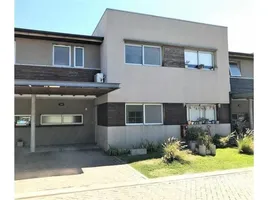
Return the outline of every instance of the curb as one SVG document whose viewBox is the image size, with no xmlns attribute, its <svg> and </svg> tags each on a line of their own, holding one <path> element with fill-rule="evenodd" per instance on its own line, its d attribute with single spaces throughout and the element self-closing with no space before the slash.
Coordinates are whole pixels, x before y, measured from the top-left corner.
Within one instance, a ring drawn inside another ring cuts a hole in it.
<svg viewBox="0 0 268 200">
<path fill-rule="evenodd" d="M 114 156 L 115 158 L 116 159 L 122 163 L 127 165 L 126 166 L 130 168 L 130 169 L 135 171 L 136 174 L 140 174 L 138 175 L 141 176 L 143 179 L 148 180 L 150 179 L 144 175 L 140 172 L 138 171 L 129 164 L 118 157 L 116 156 Z"/>
<path fill-rule="evenodd" d="M 247 168 L 242 168 L 236 169 L 226 170 L 211 172 L 207 172 L 195 174 L 178 175 L 161 178 L 149 179 L 143 180 L 139 182 L 124 182 L 113 184 L 96 184 L 95 186 L 81 187 L 77 187 L 61 189 L 49 190 L 37 192 L 33 192 L 22 194 L 15 195 L 15 199 L 29 199 L 41 197 L 57 195 L 73 193 L 91 191 L 101 190 L 115 188 L 120 188 L 130 186 L 143 185 L 150 184 L 154 184 L 162 182 L 167 182 L 172 181 L 193 179 L 197 178 L 201 178 L 215 176 L 232 174 L 237 173 L 241 173 L 251 171 L 253 171 L 254 167 L 251 167 Z"/>
</svg>

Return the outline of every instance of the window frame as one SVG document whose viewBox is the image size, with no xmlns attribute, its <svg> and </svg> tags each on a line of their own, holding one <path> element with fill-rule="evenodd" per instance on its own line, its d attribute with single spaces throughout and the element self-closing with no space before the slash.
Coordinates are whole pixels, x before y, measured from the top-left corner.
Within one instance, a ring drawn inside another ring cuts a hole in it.
<svg viewBox="0 0 268 200">
<path fill-rule="evenodd" d="M 75 125 L 79 124 L 79 125 L 83 124 L 83 114 L 63 114 L 62 113 L 61 118 L 62 123 L 60 124 L 65 125 L 73 125 L 74 124 Z M 81 116 L 81 122 L 75 123 L 70 123 L 72 124 L 68 123 L 63 123 L 63 116 Z"/>
<path fill-rule="evenodd" d="M 162 65 L 162 48 L 161 46 L 149 45 L 137 44 L 125 43 L 124 46 L 124 63 L 128 65 L 146 66 L 150 66 L 159 67 L 157 66 L 161 67 Z M 126 46 L 136 46 L 141 47 L 142 53 L 142 62 L 141 64 L 133 63 L 127 63 L 126 60 Z M 159 65 L 149 64 L 145 64 L 144 61 L 144 47 L 146 47 L 159 48 L 160 50 Z"/>
<path fill-rule="evenodd" d="M 19 117 L 23 116 L 28 117 L 30 118 L 30 122 L 31 122 L 31 114 L 15 114 L 14 117 Z M 30 127 L 30 125 L 16 125 L 15 123 L 15 127 Z"/>
<path fill-rule="evenodd" d="M 129 65 L 133 65 L 142 66 L 143 64 L 143 49 L 142 45 L 134 44 L 130 44 L 126 43 L 128 44 L 125 43 L 124 48 L 124 52 L 125 64 Z M 126 60 L 126 46 L 132 46 L 141 47 L 142 53 L 142 63 L 141 64 L 135 63 L 127 63 Z"/>
<path fill-rule="evenodd" d="M 197 54 L 197 65 L 199 65 L 199 53 L 210 54 L 212 55 L 212 66 L 211 66 L 212 68 L 215 67 L 215 52 L 213 51 L 200 50 L 190 49 L 184 49 L 184 64 L 185 62 L 185 52 L 196 52 Z M 198 69 L 196 68 L 192 68 L 187 66 L 187 64 L 185 64 L 185 68 L 190 69 Z M 212 69 L 202 68 L 202 70 L 210 71 Z"/>
<path fill-rule="evenodd" d="M 236 61 L 229 61 L 229 72 L 231 77 L 238 77 L 242 77 L 242 73 L 241 69 L 240 62 Z M 235 75 L 235 76 L 232 75 L 230 64 L 236 64 L 240 72 L 240 76 Z"/>
<path fill-rule="evenodd" d="M 84 68 L 84 47 L 80 46 L 74 46 L 74 67 L 79 68 Z M 83 50 L 82 53 L 82 66 L 77 66 L 76 63 L 76 49 L 82 49 Z"/>
<path fill-rule="evenodd" d="M 129 126 L 135 125 L 133 126 L 138 125 L 163 125 L 163 104 L 159 103 L 126 103 L 125 106 L 125 125 L 131 125 Z M 143 123 L 127 123 L 127 106 L 129 105 L 139 105 L 143 107 Z M 146 105 L 160 105 L 161 107 L 161 123 L 146 123 L 145 120 L 146 115 L 145 108 Z"/>
<path fill-rule="evenodd" d="M 162 125 L 163 123 L 163 104 L 148 104 L 143 104 L 144 114 L 144 121 L 143 121 L 145 125 Z M 146 123 L 146 113 L 145 109 L 146 105 L 150 106 L 151 105 L 158 105 L 159 106 L 160 105 L 161 109 L 161 122 L 159 123 Z"/>
<path fill-rule="evenodd" d="M 202 110 L 200 108 L 201 107 L 215 106 L 214 111 L 214 120 L 217 121 L 217 105 L 215 104 L 190 104 L 186 105 L 187 109 L 186 108 L 187 112 L 187 121 L 193 121 L 191 120 L 191 116 L 190 107 L 193 106 L 199 106 L 199 114 L 199 118 L 204 118 L 202 117 L 206 118 L 206 116 L 203 116 Z M 203 114 L 206 115 L 206 114 L 207 113 Z M 212 121 L 211 119 L 210 121 Z"/>
<path fill-rule="evenodd" d="M 143 106 L 143 104 L 135 103 L 126 103 L 125 106 L 125 125 L 143 125 L 143 123 L 131 123 L 127 123 L 127 106 L 137 105 L 142 106 Z M 144 106 L 143 108 L 143 121 L 144 123 Z"/>
<path fill-rule="evenodd" d="M 64 126 L 68 125 L 66 126 L 71 125 L 83 125 L 83 114 L 41 114 L 40 117 L 40 125 L 45 126 Z M 42 117 L 45 116 L 56 116 L 54 115 L 61 116 L 61 123 L 43 123 Z M 63 116 L 81 116 L 81 123 L 63 123 Z"/>
<path fill-rule="evenodd" d="M 142 57 L 143 55 L 142 61 L 142 65 L 149 66 L 162 66 L 162 50 L 161 46 L 147 45 L 142 45 Z M 144 62 L 144 58 L 145 58 L 144 54 L 145 50 L 144 52 L 144 47 L 149 47 L 156 48 L 160 49 L 159 64 L 160 63 L 159 65 L 149 64 L 145 64 Z"/>
<path fill-rule="evenodd" d="M 53 51 L 52 55 L 53 59 L 52 60 L 52 66 L 59 67 L 71 67 L 71 46 L 69 45 L 57 44 L 53 44 Z M 69 51 L 69 65 L 59 65 L 55 64 L 55 54 L 54 56 L 55 52 L 55 47 L 68 47 Z"/>
</svg>

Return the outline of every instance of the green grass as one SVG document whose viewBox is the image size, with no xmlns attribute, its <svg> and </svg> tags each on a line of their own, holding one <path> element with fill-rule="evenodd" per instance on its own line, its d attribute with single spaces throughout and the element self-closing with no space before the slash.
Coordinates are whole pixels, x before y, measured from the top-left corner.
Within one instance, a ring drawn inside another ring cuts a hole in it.
<svg viewBox="0 0 268 200">
<path fill-rule="evenodd" d="M 175 161 L 170 164 L 166 164 L 162 162 L 160 153 L 154 153 L 146 155 L 140 156 L 121 156 L 120 158 L 131 164 L 130 165 L 134 168 L 149 178 L 154 178 L 173 175 L 186 174 L 201 172 L 206 172 L 220 170 L 249 167 L 252 167 L 254 163 L 254 156 L 252 155 L 239 154 L 237 148 L 226 148 L 224 149 L 217 149 L 216 156 L 206 156 L 204 157 L 196 155 L 188 154 L 187 159 L 188 162 L 184 164 L 180 164 L 179 162 Z"/>
</svg>

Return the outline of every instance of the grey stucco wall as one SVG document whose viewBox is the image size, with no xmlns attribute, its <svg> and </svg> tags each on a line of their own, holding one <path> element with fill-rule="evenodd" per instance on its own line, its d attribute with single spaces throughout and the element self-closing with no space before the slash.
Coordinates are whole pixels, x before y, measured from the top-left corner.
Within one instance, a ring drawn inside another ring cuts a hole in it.
<svg viewBox="0 0 268 200">
<path fill-rule="evenodd" d="M 223 27 L 184 21 L 134 13 L 112 10 L 107 9 L 93 35 L 106 36 L 102 45 L 103 50 L 106 54 L 100 68 L 105 69 L 107 82 L 116 82 L 120 83 L 120 89 L 108 94 L 108 102 L 144 102 L 157 103 L 161 102 L 174 103 L 209 103 L 213 102 L 220 103 L 229 103 L 229 93 L 230 89 L 229 76 L 228 51 L 227 28 Z M 215 60 L 218 67 L 215 71 L 198 70 L 183 68 L 160 67 L 142 66 L 125 64 L 125 59 L 124 50 L 125 46 L 124 39 L 157 43 L 171 44 L 175 46 L 189 46 L 206 49 L 216 49 Z"/>
<path fill-rule="evenodd" d="M 245 59 L 229 58 L 230 62 L 237 62 L 240 67 L 241 71 L 241 76 L 244 77 L 248 77 L 253 78 L 254 76 L 254 61 L 249 59 Z"/>
<path fill-rule="evenodd" d="M 85 99 L 36 99 L 36 145 L 52 145 L 67 144 L 90 143 L 95 143 L 95 129 L 94 125 L 95 121 L 94 117 L 93 100 Z M 83 114 L 83 118 L 84 124 L 80 126 L 40 126 L 40 114 Z M 30 98 L 15 98 L 15 114 L 31 114 L 31 102 Z M 30 144 L 30 127 L 15 127 L 15 141 L 20 138 L 24 140 L 27 146 Z M 64 106 L 60 106 L 57 104 L 61 102 L 64 103 Z"/>
<path fill-rule="evenodd" d="M 16 38 L 16 63 L 23 64 L 47 65 L 49 66 L 53 65 L 53 45 L 56 44 L 63 45 L 67 45 L 71 46 L 71 66 L 74 66 L 74 47 L 76 46 L 80 47 L 84 47 L 84 68 L 100 68 L 100 45 L 81 44 L 62 42 L 50 41 L 44 40 L 30 39 L 20 38 Z"/>
<path fill-rule="evenodd" d="M 130 125 L 128 126 L 113 127 L 109 127 L 107 128 L 108 140 L 108 145 L 109 145 L 113 147 L 128 148 L 132 148 L 134 144 L 135 145 L 140 145 L 142 141 L 143 142 L 146 142 L 146 140 L 157 143 L 158 142 L 162 142 L 170 137 L 175 137 L 179 139 L 180 139 L 181 134 L 180 133 L 180 125 L 145 125 L 147 126 L 139 125 Z"/>
<path fill-rule="evenodd" d="M 248 100 L 232 100 L 231 105 L 232 114 L 245 113 L 249 113 L 249 104 Z"/>
</svg>

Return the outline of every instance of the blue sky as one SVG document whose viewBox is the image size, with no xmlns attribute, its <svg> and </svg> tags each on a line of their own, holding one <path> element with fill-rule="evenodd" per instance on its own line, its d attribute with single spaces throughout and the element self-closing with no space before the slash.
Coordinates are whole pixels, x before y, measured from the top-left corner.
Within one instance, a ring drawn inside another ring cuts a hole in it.
<svg viewBox="0 0 268 200">
<path fill-rule="evenodd" d="M 15 27 L 34 29 L 90 35 L 93 31 L 106 8 L 111 8 L 155 15 L 193 21 L 219 25 L 228 26 L 228 30 L 229 50 L 250 53 L 254 52 L 254 47 L 253 36 L 254 32 L 253 13 L 253 0 L 15 0 Z"/>
</svg>

